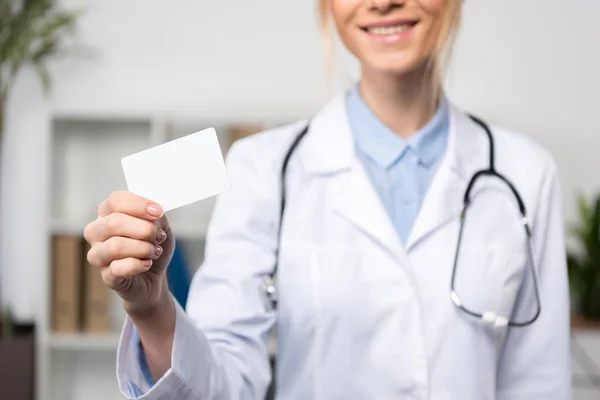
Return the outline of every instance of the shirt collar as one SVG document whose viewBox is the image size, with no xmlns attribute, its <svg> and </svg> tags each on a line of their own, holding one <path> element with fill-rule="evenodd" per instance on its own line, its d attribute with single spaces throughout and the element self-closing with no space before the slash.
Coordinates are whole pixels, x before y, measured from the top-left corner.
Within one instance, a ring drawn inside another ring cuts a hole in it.
<svg viewBox="0 0 600 400">
<path fill-rule="evenodd" d="M 442 156 L 446 147 L 449 125 L 449 112 L 447 99 L 443 98 L 440 106 L 430 121 L 418 131 L 405 140 L 389 129 L 368 107 L 360 95 L 357 84 L 346 96 L 346 106 L 348 110 L 349 123 L 356 142 L 359 148 L 384 168 L 388 168 L 403 157 L 406 151 L 410 149 L 415 153 L 422 164 L 429 166 Z"/>
</svg>

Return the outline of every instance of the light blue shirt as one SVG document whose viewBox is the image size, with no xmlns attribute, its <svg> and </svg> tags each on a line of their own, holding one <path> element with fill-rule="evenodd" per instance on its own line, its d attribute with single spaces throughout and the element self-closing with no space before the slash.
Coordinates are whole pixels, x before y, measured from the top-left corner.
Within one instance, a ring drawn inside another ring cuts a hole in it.
<svg viewBox="0 0 600 400">
<path fill-rule="evenodd" d="M 138 353 L 138 357 L 142 374 L 144 378 L 151 388 L 155 383 L 150 372 L 146 357 L 142 347 L 138 332 L 134 328 L 133 333 L 133 338 L 134 346 L 136 346 Z M 132 395 L 138 397 L 143 395 L 144 393 L 139 386 L 138 386 L 133 382 L 129 381 L 128 384 L 130 391 Z"/>
<path fill-rule="evenodd" d="M 425 126 L 406 140 L 402 139 L 381 122 L 366 105 L 359 93 L 357 85 L 347 95 L 346 102 L 351 130 L 355 138 L 357 154 L 363 163 L 370 178 L 402 241 L 406 242 L 434 173 L 446 149 L 449 125 L 449 116 L 445 98 L 434 116 Z M 154 385 L 137 332 L 134 331 L 134 341 L 139 350 L 139 360 L 142 373 L 149 386 Z M 142 390 L 131 381 L 129 387 L 134 396 L 139 396 L 143 394 Z"/>
<path fill-rule="evenodd" d="M 412 227 L 434 174 L 446 150 L 449 127 L 449 114 L 446 98 L 442 103 L 434 116 L 425 126 L 405 140 L 392 131 L 378 119 L 365 103 L 359 93 L 357 85 L 348 94 L 346 100 L 350 126 L 356 142 L 357 155 L 362 161 L 369 176 L 403 243 L 407 241 Z M 402 110 L 397 111 L 401 116 Z"/>
</svg>

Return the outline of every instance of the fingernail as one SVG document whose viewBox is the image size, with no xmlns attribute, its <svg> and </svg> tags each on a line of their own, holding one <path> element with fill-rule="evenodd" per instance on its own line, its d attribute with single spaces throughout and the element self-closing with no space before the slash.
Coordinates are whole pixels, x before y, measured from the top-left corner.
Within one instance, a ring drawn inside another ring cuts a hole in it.
<svg viewBox="0 0 600 400">
<path fill-rule="evenodd" d="M 159 228 L 157 232 L 157 240 L 159 244 L 162 243 L 166 240 L 167 236 L 166 232 L 163 230 Z"/>
<path fill-rule="evenodd" d="M 142 265 L 147 268 L 150 268 L 153 262 L 151 259 L 145 259 L 143 260 L 142 261 Z"/>
<path fill-rule="evenodd" d="M 161 246 L 155 246 L 154 251 L 154 255 L 157 259 L 162 254 L 163 250 Z"/>
<path fill-rule="evenodd" d="M 159 205 L 155 204 L 149 204 L 147 207 L 147 212 L 151 215 L 157 217 L 162 217 L 163 213 L 163 211 L 161 207 Z"/>
</svg>

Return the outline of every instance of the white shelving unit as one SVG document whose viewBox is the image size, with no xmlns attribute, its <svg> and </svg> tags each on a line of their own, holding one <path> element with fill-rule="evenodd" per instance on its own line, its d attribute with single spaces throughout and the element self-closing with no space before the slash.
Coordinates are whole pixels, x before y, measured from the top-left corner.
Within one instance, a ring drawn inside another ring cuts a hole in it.
<svg viewBox="0 0 600 400">
<path fill-rule="evenodd" d="M 84 227 L 95 218 L 98 205 L 111 191 L 127 189 L 121 168 L 120 159 L 124 156 L 212 126 L 217 130 L 224 156 L 229 146 L 228 124 L 207 120 L 156 115 L 70 114 L 60 113 L 51 116 L 50 164 L 47 171 L 51 190 L 47 197 L 52 201 L 51 211 L 46 228 L 48 241 L 56 234 L 83 235 Z M 112 400 L 122 399 L 117 384 L 115 373 L 115 359 L 120 333 L 125 317 L 119 298 L 113 293 L 111 331 L 105 334 L 89 334 L 85 333 L 59 334 L 52 331 L 52 257 L 49 258 L 40 277 L 44 281 L 42 297 L 41 314 L 38 321 L 37 358 L 37 400 Z M 186 263 L 193 273 L 202 262 L 206 229 L 214 204 L 213 198 L 167 213 L 178 241 L 183 244 Z"/>
</svg>

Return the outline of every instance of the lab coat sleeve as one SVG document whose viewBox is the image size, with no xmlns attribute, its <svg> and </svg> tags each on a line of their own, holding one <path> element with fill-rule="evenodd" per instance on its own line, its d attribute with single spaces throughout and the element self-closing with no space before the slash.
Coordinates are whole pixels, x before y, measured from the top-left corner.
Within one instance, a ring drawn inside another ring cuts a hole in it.
<svg viewBox="0 0 600 400">
<path fill-rule="evenodd" d="M 537 263 L 542 308 L 540 316 L 533 324 L 523 328 L 511 328 L 508 332 L 499 367 L 497 393 L 497 400 L 540 400 L 545 399 L 562 400 L 571 399 L 570 332 L 570 305 L 563 221 L 561 191 L 556 166 L 551 159 L 543 182 L 532 228 L 534 257 Z M 535 300 L 534 288 L 530 273 L 526 273 L 517 301 L 513 318 L 522 321 L 533 315 Z"/>
<path fill-rule="evenodd" d="M 193 278 L 185 311 L 176 303 L 176 324 L 171 364 L 171 368 L 151 387 L 144 376 L 138 353 L 135 346 L 135 331 L 130 319 L 126 321 L 119 346 L 117 372 L 121 392 L 129 399 L 156 400 L 170 398 L 181 400 L 214 400 L 219 399 L 240 400 L 265 398 L 271 376 L 268 349 L 269 334 L 275 319 L 274 312 L 265 306 L 265 299 L 261 288 L 262 280 L 274 267 L 278 214 L 277 170 L 275 163 L 269 164 L 268 157 L 254 150 L 254 140 L 242 140 L 235 143 L 228 152 L 226 163 L 232 189 L 217 198 L 206 239 L 204 262 Z"/>
</svg>

